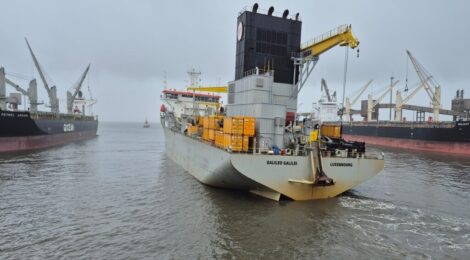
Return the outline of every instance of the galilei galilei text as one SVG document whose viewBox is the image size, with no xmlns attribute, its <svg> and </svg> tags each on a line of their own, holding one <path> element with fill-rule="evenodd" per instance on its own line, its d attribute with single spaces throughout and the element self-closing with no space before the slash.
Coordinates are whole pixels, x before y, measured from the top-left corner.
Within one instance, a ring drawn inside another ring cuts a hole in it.
<svg viewBox="0 0 470 260">
<path fill-rule="evenodd" d="M 291 161 L 275 160 L 267 160 L 266 163 L 268 165 L 293 165 L 291 166 L 297 165 L 297 161 Z"/>
</svg>

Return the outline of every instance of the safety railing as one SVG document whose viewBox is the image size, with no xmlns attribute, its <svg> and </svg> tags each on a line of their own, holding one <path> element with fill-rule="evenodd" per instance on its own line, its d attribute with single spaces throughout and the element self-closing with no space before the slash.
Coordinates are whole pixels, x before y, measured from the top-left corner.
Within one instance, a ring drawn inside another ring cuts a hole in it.
<svg viewBox="0 0 470 260">
<path fill-rule="evenodd" d="M 301 49 L 304 49 L 318 43 L 335 36 L 346 32 L 348 29 L 348 25 L 342 25 L 338 27 L 320 35 L 309 41 L 302 44 L 301 45 Z"/>
</svg>

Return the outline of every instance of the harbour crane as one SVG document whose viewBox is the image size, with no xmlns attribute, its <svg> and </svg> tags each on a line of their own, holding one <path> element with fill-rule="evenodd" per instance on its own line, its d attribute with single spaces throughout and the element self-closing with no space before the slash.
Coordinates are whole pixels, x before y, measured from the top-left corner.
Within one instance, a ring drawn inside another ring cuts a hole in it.
<svg viewBox="0 0 470 260">
<path fill-rule="evenodd" d="M 354 97 L 351 103 L 349 97 L 346 98 L 345 105 L 345 113 L 347 119 L 348 117 L 350 121 L 352 116 L 351 112 L 352 106 L 354 106 L 361 96 L 370 85 L 371 84 L 373 80 L 369 80 L 365 85 L 360 88 L 355 96 L 352 97 Z"/>
<path fill-rule="evenodd" d="M 37 59 L 33 52 L 33 51 L 26 37 L 25 40 L 28 47 L 30 53 L 33 59 L 36 68 L 40 76 L 44 86 L 48 95 L 50 104 L 51 112 L 57 114 L 59 114 L 59 100 L 57 97 L 57 89 L 55 85 L 51 87 L 49 87 L 49 85 L 46 80 L 45 76 Z"/>
<path fill-rule="evenodd" d="M 380 97 L 375 100 L 374 101 L 371 94 L 368 95 L 367 108 L 367 120 L 370 121 L 372 120 L 372 113 L 377 105 L 378 105 L 387 94 L 392 91 L 393 87 L 397 84 L 398 84 L 399 80 L 397 80 L 391 83 L 385 90 Z"/>
<path fill-rule="evenodd" d="M 433 111 L 433 121 L 439 121 L 439 113 L 441 106 L 441 87 L 426 70 L 417 60 L 411 53 L 408 49 L 406 54 L 408 55 L 423 86 L 431 100 Z"/>
<path fill-rule="evenodd" d="M 312 40 L 301 45 L 299 57 L 293 57 L 294 65 L 294 78 L 293 83 L 295 86 L 295 95 L 297 95 L 303 87 L 319 59 L 319 56 L 325 52 L 338 45 L 341 46 L 345 46 L 354 49 L 361 43 L 358 40 L 353 34 L 351 25 L 342 25 L 321 35 L 316 37 Z M 299 73 L 298 80 L 296 79 L 297 71 L 297 66 Z"/>
<path fill-rule="evenodd" d="M 73 88 L 74 90 L 73 94 L 69 91 L 67 91 L 67 112 L 70 114 L 74 113 L 73 112 L 73 104 L 77 97 L 78 95 L 78 98 L 82 98 L 82 96 L 81 87 L 88 72 L 90 67 L 90 63 L 82 74 L 77 82 Z"/>
</svg>

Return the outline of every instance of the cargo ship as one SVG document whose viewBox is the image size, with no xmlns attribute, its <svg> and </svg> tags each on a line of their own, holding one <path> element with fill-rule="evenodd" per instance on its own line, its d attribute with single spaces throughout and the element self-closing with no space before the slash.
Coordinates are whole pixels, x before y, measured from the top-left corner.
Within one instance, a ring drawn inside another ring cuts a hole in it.
<svg viewBox="0 0 470 260">
<path fill-rule="evenodd" d="M 256 3 L 252 8 L 245 8 L 239 14 L 237 21 L 237 44 L 235 79 L 226 86 L 200 86 L 198 78 L 201 73 L 190 69 L 191 84 L 184 90 L 164 89 L 161 96 L 160 119 L 164 131 L 167 156 L 180 165 L 190 174 L 204 184 L 216 187 L 245 190 L 269 199 L 313 200 L 334 197 L 377 175 L 384 167 L 384 153 L 374 154 L 366 151 L 364 143 L 345 141 L 341 136 L 339 127 L 315 124 L 312 120 L 300 120 L 295 116 L 297 111 L 297 97 L 321 54 L 337 45 L 355 48 L 359 43 L 352 33 L 351 26 L 341 26 L 316 38 L 304 45 L 300 45 L 301 23 L 299 14 L 290 17 L 288 9 L 279 15 L 274 13 L 274 7 L 261 11 Z M 225 106 L 220 102 L 221 96 L 217 93 L 226 93 L 228 102 Z"/>
<path fill-rule="evenodd" d="M 452 100 L 450 110 L 441 108 L 441 87 L 411 53 L 407 51 L 408 56 L 421 82 L 409 90 L 406 84 L 404 90 L 408 93 L 404 98 L 401 90 L 396 91 L 395 103 L 392 103 L 392 92 L 398 81 L 391 80 L 390 85 L 375 98 L 368 94 L 368 100 L 362 100 L 361 110 L 351 110 L 351 105 L 357 101 L 359 97 L 371 83 L 371 81 L 358 91 L 358 95 L 352 98 L 351 103 L 347 98 L 345 104 L 345 121 L 342 125 L 344 139 L 363 142 L 374 145 L 411 150 L 470 156 L 470 99 L 464 97 L 464 90 L 457 90 L 456 95 Z M 431 101 L 432 107 L 429 107 L 407 104 L 420 90 L 425 90 Z M 414 111 L 416 116 L 412 121 L 408 121 L 403 115 L 403 110 Z M 383 109 L 389 109 L 389 120 L 379 120 L 379 113 Z M 361 114 L 363 121 L 352 121 L 352 114 Z M 440 121 L 440 115 L 452 116 L 452 121 Z M 390 103 L 381 103 L 384 97 L 390 94 Z M 330 124 L 338 124 L 338 115 L 335 122 L 329 117 Z M 338 113 L 342 113 L 341 109 Z"/>
<path fill-rule="evenodd" d="M 37 70 L 43 82 L 48 95 L 51 109 L 51 112 L 39 111 L 38 106 L 44 104 L 38 100 L 36 79 L 30 80 L 27 90 L 8 78 L 4 68 L 0 66 L 0 153 L 8 153 L 41 149 L 96 137 L 98 125 L 98 120 L 96 116 L 85 114 L 85 110 L 89 110 L 96 100 L 92 99 L 85 99 L 81 90 L 81 87 L 90 67 L 89 65 L 81 75 L 78 81 L 72 89 L 73 92 L 67 90 L 67 113 L 60 113 L 56 86 L 49 87 L 42 69 L 27 40 L 26 41 L 27 45 Z M 18 109 L 22 104 L 22 94 L 29 99 L 29 108 L 22 110 Z M 6 85 L 13 87 L 17 92 L 10 93 L 7 97 Z"/>
</svg>

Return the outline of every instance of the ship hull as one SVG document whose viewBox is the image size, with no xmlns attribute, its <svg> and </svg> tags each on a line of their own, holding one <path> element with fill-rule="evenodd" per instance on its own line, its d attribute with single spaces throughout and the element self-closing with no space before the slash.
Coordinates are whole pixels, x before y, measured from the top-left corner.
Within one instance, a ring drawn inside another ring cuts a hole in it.
<svg viewBox="0 0 470 260">
<path fill-rule="evenodd" d="M 322 158 L 323 171 L 336 182 L 332 186 L 317 186 L 307 182 L 313 181 L 312 166 L 309 156 L 279 156 L 259 154 L 230 153 L 199 140 L 188 137 L 164 127 L 166 148 L 167 155 L 198 180 L 207 185 L 224 188 L 247 190 L 256 194 L 270 199 L 279 200 L 281 195 L 294 200 L 307 200 L 328 198 L 336 196 L 375 176 L 384 168 L 384 159 L 348 158 L 326 157 Z"/>
<path fill-rule="evenodd" d="M 431 123 L 425 124 L 419 124 L 411 123 L 353 123 L 343 125 L 343 136 L 346 140 L 361 141 L 369 144 L 388 147 L 424 151 L 470 156 L 470 122 Z"/>
<path fill-rule="evenodd" d="M 96 137 L 98 125 L 98 121 L 89 117 L 75 117 L 71 115 L 64 115 L 54 116 L 49 113 L 42 113 L 31 116 L 30 112 L 12 111 L 0 111 L 0 153 L 6 153 L 42 149 L 65 144 L 72 142 L 84 140 Z"/>
<path fill-rule="evenodd" d="M 58 146 L 69 143 L 84 140 L 90 139 L 96 137 L 96 131 L 92 130 L 93 131 L 87 131 L 70 133 L 62 134 L 40 135 L 33 136 L 11 137 L 6 137 L 0 138 L 0 153 L 16 152 L 43 149 L 51 147 Z"/>
<path fill-rule="evenodd" d="M 418 151 L 436 152 L 448 154 L 462 155 L 466 156 L 470 156 L 470 143 L 448 142 L 440 141 L 417 140 L 398 138 L 380 137 L 374 136 L 352 135 L 343 134 L 343 138 L 346 140 L 355 141 L 365 142 L 372 145 L 387 147 L 402 149 L 408 149 Z"/>
</svg>

